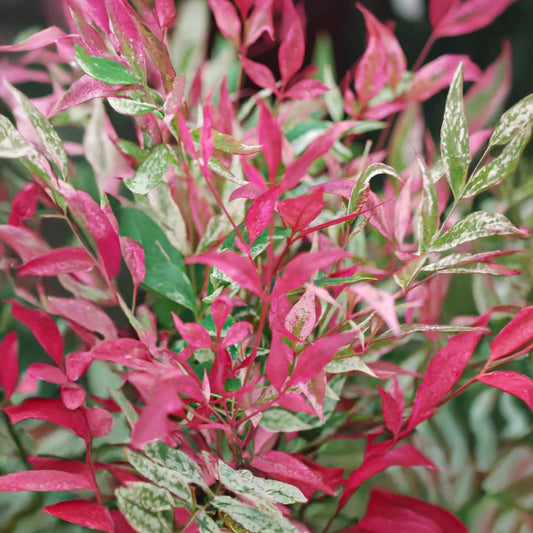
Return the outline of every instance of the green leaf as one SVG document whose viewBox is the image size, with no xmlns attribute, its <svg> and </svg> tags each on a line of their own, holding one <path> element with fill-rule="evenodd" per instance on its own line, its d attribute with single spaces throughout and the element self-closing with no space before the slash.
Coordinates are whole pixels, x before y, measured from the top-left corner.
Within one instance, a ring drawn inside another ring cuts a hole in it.
<svg viewBox="0 0 533 533">
<path fill-rule="evenodd" d="M 124 487 L 119 488 L 115 492 L 119 509 L 133 528 L 140 533 L 171 533 L 173 530 L 172 520 L 173 516 L 174 501 L 171 495 L 167 490 L 145 482 L 136 482 Z"/>
<path fill-rule="evenodd" d="M 144 448 L 144 453 L 153 461 L 169 469 L 179 473 L 185 479 L 189 482 L 201 486 L 205 491 L 209 490 L 205 482 L 201 476 L 197 463 L 192 460 L 187 454 L 180 450 L 172 448 L 161 442 L 155 442 L 148 445 Z"/>
<path fill-rule="evenodd" d="M 333 287 L 342 285 L 347 284 L 351 284 L 358 283 L 364 281 L 371 281 L 376 279 L 376 277 L 368 275 L 362 274 L 355 274 L 349 277 L 327 278 L 320 278 L 313 281 L 313 285 L 320 287 Z"/>
<path fill-rule="evenodd" d="M 87 53 L 84 48 L 75 43 L 75 58 L 82 71 L 94 79 L 101 81 L 109 85 L 126 85 L 139 83 L 140 79 L 128 68 L 115 60 L 101 57 L 93 56 Z"/>
<path fill-rule="evenodd" d="M 222 512 L 227 514 L 241 526 L 252 533 L 297 533 L 298 531 L 278 510 L 275 514 L 274 509 L 269 509 L 270 512 L 264 511 L 246 504 L 228 496 L 218 496 L 212 501 L 212 505 Z"/>
<path fill-rule="evenodd" d="M 114 401 L 118 404 L 128 423 L 132 427 L 139 417 L 133 406 L 121 390 L 114 389 L 109 392 Z"/>
<path fill-rule="evenodd" d="M 145 253 L 146 276 L 142 286 L 186 307 L 196 314 L 196 298 L 190 281 L 185 272 L 185 267 L 182 254 L 175 248 L 171 244 L 161 228 L 150 217 L 140 210 L 128 208 L 121 208 L 116 212 L 121 234 L 132 238 L 141 244 Z"/>
<path fill-rule="evenodd" d="M 213 135 L 213 141 L 215 150 L 234 155 L 250 155 L 259 153 L 262 148 L 260 145 L 246 145 L 241 142 L 232 136 L 219 132 L 213 129 L 212 131 Z M 199 144 L 200 140 L 200 129 L 198 128 L 191 131 L 191 134 L 195 143 Z"/>
<path fill-rule="evenodd" d="M 464 112 L 462 88 L 463 86 L 463 69 L 461 63 L 457 69 L 450 87 L 447 99 L 441 133 L 441 151 L 446 170 L 446 175 L 451 189 L 455 198 L 459 198 L 465 183 L 468 169 L 471 160 L 469 143 L 468 128 Z"/>
<path fill-rule="evenodd" d="M 158 109 L 155 105 L 126 98 L 119 98 L 109 97 L 107 100 L 111 107 L 117 112 L 123 115 L 130 116 L 138 116 L 151 113 Z"/>
<path fill-rule="evenodd" d="M 221 531 L 214 520 L 208 516 L 205 512 L 199 510 L 196 514 L 196 523 L 201 533 L 221 533 Z"/>
<path fill-rule="evenodd" d="M 68 172 L 68 158 L 62 142 L 59 136 L 48 120 L 44 117 L 23 93 L 19 91 L 7 82 L 5 82 L 7 87 L 24 110 L 41 142 L 47 156 L 56 167 L 61 178 L 66 179 Z"/>
<path fill-rule="evenodd" d="M 475 172 L 468 181 L 463 197 L 468 198 L 472 197 L 495 185 L 499 184 L 511 174 L 516 168 L 524 150 L 530 139 L 533 127 L 531 122 L 515 134 L 503 150 L 501 154 L 492 161 Z"/>
<path fill-rule="evenodd" d="M 349 372 L 359 372 L 375 378 L 379 377 L 365 363 L 360 356 L 351 356 L 335 359 L 334 359 L 327 364 L 325 368 L 326 372 L 332 374 L 337 374 Z"/>
<path fill-rule="evenodd" d="M 437 196 L 435 186 L 431 178 L 429 170 L 427 166 L 420 157 L 418 161 L 421 169 L 423 180 L 423 185 L 421 201 L 419 211 L 417 218 L 417 229 L 419 244 L 419 253 L 425 252 L 428 246 L 438 229 L 439 220 Z"/>
<path fill-rule="evenodd" d="M 515 227 L 506 217 L 500 214 L 495 214 L 484 212 L 474 212 L 458 222 L 447 232 L 440 236 L 432 242 L 429 248 L 430 251 L 442 251 L 452 249 L 463 243 L 475 240 L 479 238 L 497 235 L 513 235 L 523 238 L 528 236 L 528 234 Z"/>
<path fill-rule="evenodd" d="M 0 114 L 0 158 L 12 159 L 16 159 L 27 156 L 34 153 L 35 149 L 30 146 L 23 138 L 11 122 L 4 116 Z"/>
<path fill-rule="evenodd" d="M 128 450 L 126 454 L 129 462 L 140 474 L 149 480 L 166 489 L 183 501 L 187 503 L 190 508 L 193 503 L 191 493 L 186 480 L 180 473 L 155 462 L 141 453 L 133 452 Z"/>
<path fill-rule="evenodd" d="M 219 466 L 220 481 L 225 487 L 234 492 L 245 495 L 255 495 L 261 498 L 267 497 L 279 503 L 285 504 L 302 503 L 307 502 L 307 498 L 303 494 L 298 488 L 284 482 L 257 477 L 248 470 L 235 470 L 219 459 L 218 467 Z"/>
<path fill-rule="evenodd" d="M 125 185 L 134 193 L 143 195 L 147 193 L 161 182 L 169 166 L 174 160 L 172 149 L 167 145 L 158 145 L 152 151 L 146 160 L 139 167 L 134 177 L 124 180 Z"/>
<path fill-rule="evenodd" d="M 530 94 L 518 102 L 504 113 L 497 124 L 489 141 L 490 146 L 505 144 L 509 142 L 515 135 L 519 131 L 530 126 L 533 119 L 533 94 Z"/>
<path fill-rule="evenodd" d="M 214 157 L 211 157 L 208 162 L 208 168 L 215 174 L 229 181 L 238 185 L 243 185 L 247 184 L 247 182 L 238 178 L 221 162 Z"/>
</svg>

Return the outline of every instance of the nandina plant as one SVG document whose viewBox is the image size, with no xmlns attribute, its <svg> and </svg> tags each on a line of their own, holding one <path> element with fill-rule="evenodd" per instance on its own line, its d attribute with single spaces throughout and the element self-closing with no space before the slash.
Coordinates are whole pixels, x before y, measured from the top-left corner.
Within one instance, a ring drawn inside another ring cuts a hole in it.
<svg viewBox="0 0 533 533">
<path fill-rule="evenodd" d="M 425 62 L 435 40 L 473 32 L 491 23 L 512 0 L 429 1 L 431 34 L 416 64 L 410 68 L 392 29 L 359 4 L 368 35 L 365 52 L 337 86 L 328 41 L 318 41 L 326 61 L 306 67 L 304 9 L 292 0 L 183 1 L 177 14 L 173 0 L 65 0 L 63 28 L 53 26 L 0 49 L 5 54 L 0 92 L 8 113 L 0 118 L 0 155 L 5 158 L 3 194 L 11 206 L 0 228 L 5 302 L 13 319 L 1 322 L 0 373 L 6 428 L 18 453 L 20 468 L 0 477 L 1 492 L 35 492 L 8 520 L 10 527 L 36 507 L 63 521 L 106 532 L 248 532 L 333 531 L 388 533 L 394 531 L 468 532 L 465 523 L 447 509 L 403 491 L 384 486 L 368 489 L 389 466 L 441 468 L 416 437 L 441 408 L 470 390 L 497 389 L 515 397 L 533 409 L 533 383 L 517 360 L 533 346 L 533 306 L 528 306 L 526 287 L 498 301 L 493 280 L 529 279 L 519 266 L 532 262 L 527 225 L 503 215 L 513 205 L 501 191 L 514 172 L 532 133 L 533 99 L 528 96 L 500 115 L 510 86 L 510 45 L 484 72 L 465 55 L 448 54 Z M 447 311 L 447 297 L 456 278 L 481 279 L 477 316 L 458 305 Z M 448 92 L 439 139 L 427 131 L 421 105 L 446 88 Z M 48 359 L 23 352 L 30 331 Z M 273 70 L 258 60 L 258 52 L 273 49 L 279 61 Z M 30 98 L 17 86 L 29 82 L 44 87 L 42 97 Z M 210 11 L 221 35 L 208 47 Z M 341 461 L 330 449 L 342 443 Z M 69 445 L 45 446 L 51 438 Z M 472 83 L 464 96 L 463 82 Z"/>
</svg>

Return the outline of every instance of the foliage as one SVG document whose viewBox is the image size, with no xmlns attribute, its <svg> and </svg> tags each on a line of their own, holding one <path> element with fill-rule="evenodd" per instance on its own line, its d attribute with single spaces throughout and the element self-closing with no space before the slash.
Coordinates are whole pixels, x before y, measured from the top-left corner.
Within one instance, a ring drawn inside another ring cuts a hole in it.
<svg viewBox="0 0 533 533">
<path fill-rule="evenodd" d="M 513 0 L 429 1 L 432 34 L 411 70 L 392 29 L 359 4 L 368 35 L 365 53 L 337 85 L 328 40 L 319 41 L 321 63 L 305 67 L 305 16 L 301 5 L 289 0 L 187 0 L 176 13 L 174 0 L 64 0 L 65 31 L 53 26 L 5 47 L 0 94 L 8 111 L 0 120 L 3 197 L 11 205 L 0 227 L 3 308 L 0 368 L 5 458 L 0 492 L 33 491 L 18 500 L 7 499 L 6 527 L 28 527 L 21 517 L 50 515 L 49 531 L 62 531 L 65 523 L 108 532 L 238 532 L 343 531 L 347 532 L 436 531 L 488 531 L 480 522 L 508 531 L 526 531 L 531 525 L 531 495 L 525 489 L 531 476 L 531 448 L 514 443 L 529 433 L 533 404 L 533 384 L 525 356 L 533 346 L 533 306 L 528 305 L 531 270 L 531 178 L 519 163 L 532 132 L 533 96 L 528 96 L 499 116 L 510 86 L 509 44 L 484 72 L 465 55 L 448 54 L 423 63 L 434 40 L 473 32 L 491 23 Z M 435 143 L 424 122 L 422 104 L 449 86 L 439 143 Z M 506 428 L 494 426 L 486 411 L 497 402 Z M 274 71 L 257 59 L 268 48 L 278 52 Z M 53 90 L 35 98 L 24 93 L 27 82 Z M 208 47 L 210 12 L 221 35 Z M 460 400 L 470 425 L 453 410 Z M 503 464 L 496 463 L 498 445 L 504 446 Z M 463 83 L 473 83 L 463 97 Z"/>
</svg>

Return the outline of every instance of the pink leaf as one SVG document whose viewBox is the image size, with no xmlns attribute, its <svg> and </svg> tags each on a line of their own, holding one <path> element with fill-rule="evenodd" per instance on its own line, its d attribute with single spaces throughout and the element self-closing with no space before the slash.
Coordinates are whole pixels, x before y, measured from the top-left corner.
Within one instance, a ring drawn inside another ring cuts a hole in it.
<svg viewBox="0 0 533 533">
<path fill-rule="evenodd" d="M 385 425 L 393 434 L 396 438 L 401 428 L 402 424 L 402 407 L 394 397 L 379 386 L 377 387 L 381 397 L 383 414 Z"/>
<path fill-rule="evenodd" d="M 114 533 L 115 529 L 113 519 L 109 510 L 101 505 L 83 500 L 69 500 L 45 507 L 43 511 L 51 515 L 66 521 L 72 523 L 91 529 L 101 530 L 110 533 Z"/>
<path fill-rule="evenodd" d="M 241 39 L 241 22 L 237 13 L 232 3 L 227 0 L 208 0 L 209 5 L 213 13 L 218 28 L 222 34 L 236 46 L 238 47 Z"/>
<path fill-rule="evenodd" d="M 158 22 L 161 27 L 169 30 L 173 28 L 176 16 L 176 6 L 174 0 L 155 0 L 155 10 Z"/>
<path fill-rule="evenodd" d="M 391 493 L 380 489 L 372 489 L 366 513 L 358 525 L 361 532 L 384 533 L 389 533 L 393 531 L 402 531 L 415 533 L 468 533 L 466 526 L 452 513 L 440 507 L 409 496 Z"/>
<path fill-rule="evenodd" d="M 35 257 L 21 266 L 18 271 L 19 276 L 33 275 L 38 276 L 56 276 L 62 273 L 70 273 L 90 270 L 95 264 L 94 260 L 84 248 L 74 247 L 65 247 L 52 250 L 42 255 Z"/>
<path fill-rule="evenodd" d="M 140 244 L 132 238 L 121 236 L 120 239 L 120 243 L 124 260 L 130 272 L 134 286 L 137 287 L 144 281 L 146 273 L 144 250 Z"/>
<path fill-rule="evenodd" d="M 266 376 L 275 388 L 280 392 L 289 374 L 289 366 L 292 359 L 292 351 L 288 345 L 281 341 L 280 335 L 274 332 L 266 362 Z"/>
<path fill-rule="evenodd" d="M 395 335 L 400 335 L 400 327 L 395 308 L 395 299 L 391 294 L 366 283 L 359 283 L 350 287 L 350 291 L 354 292 L 370 306 L 377 314 L 381 316 L 387 325 Z"/>
<path fill-rule="evenodd" d="M 282 81 L 283 85 L 286 85 L 293 75 L 299 71 L 303 63 L 305 51 L 305 42 L 304 33 L 299 18 L 295 16 L 289 29 L 279 48 L 278 57 Z"/>
<path fill-rule="evenodd" d="M 251 60 L 242 56 L 240 59 L 244 70 L 247 75 L 254 83 L 260 87 L 270 89 L 273 93 L 277 93 L 276 81 L 270 69 L 264 65 Z"/>
<path fill-rule="evenodd" d="M 330 90 L 330 88 L 318 80 L 310 79 L 304 79 L 296 83 L 283 93 L 283 98 L 291 98 L 297 100 L 306 100 L 315 98 Z"/>
<path fill-rule="evenodd" d="M 317 271 L 328 267 L 336 261 L 350 257 L 350 253 L 334 250 L 325 250 L 316 252 L 304 252 L 299 254 L 290 261 L 285 268 L 281 277 L 276 281 L 273 292 L 277 294 L 284 294 L 301 286 Z"/>
<path fill-rule="evenodd" d="M 0 384 L 4 391 L 5 400 L 9 401 L 17 385 L 19 376 L 18 349 L 18 340 L 17 335 L 14 331 L 10 331 L 4 338 L 0 344 Z"/>
<path fill-rule="evenodd" d="M 50 383 L 61 384 L 67 384 L 69 381 L 67 377 L 58 367 L 54 366 L 44 363 L 31 363 L 26 372 L 28 375 L 34 379 L 39 379 Z"/>
<path fill-rule="evenodd" d="M 489 361 L 490 362 L 512 355 L 516 355 L 520 353 L 525 353 L 530 350 L 533 342 L 533 305 L 518 312 L 508 324 L 502 329 L 491 343 L 491 347 Z"/>
<path fill-rule="evenodd" d="M 508 371 L 496 371 L 478 376 L 477 380 L 515 396 L 524 401 L 533 412 L 533 380 L 525 375 L 516 372 Z"/>
<path fill-rule="evenodd" d="M 327 337 L 323 337 L 306 346 L 298 356 L 289 384 L 293 385 L 313 379 L 334 357 L 340 348 L 350 343 L 354 338 L 354 332 L 346 332 L 332 335 Z"/>
<path fill-rule="evenodd" d="M 310 193 L 294 198 L 290 198 L 282 201 L 278 206 L 278 212 L 283 220 L 291 229 L 293 233 L 300 232 L 320 214 L 324 206 L 323 197 L 323 189 L 320 187 Z"/>
<path fill-rule="evenodd" d="M 21 226 L 24 220 L 32 217 L 36 210 L 38 197 L 39 196 L 40 188 L 36 183 L 28 183 L 16 194 L 11 203 L 11 208 L 8 221 L 8 225 Z"/>
<path fill-rule="evenodd" d="M 252 325 L 248 322 L 243 321 L 239 321 L 232 325 L 227 332 L 223 339 L 222 348 L 226 348 L 233 345 L 239 344 L 244 341 L 247 337 L 251 335 L 253 331 Z"/>
<path fill-rule="evenodd" d="M 455 2 L 453 5 L 445 14 L 434 29 L 434 37 L 448 37 L 461 35 L 473 32 L 485 27 L 492 22 L 512 4 L 516 0 L 469 0 L 462 2 Z"/>
<path fill-rule="evenodd" d="M 203 108 L 203 123 L 200 134 L 200 153 L 205 168 L 206 167 L 214 151 L 213 131 L 212 122 L 212 110 L 210 106 L 206 104 Z"/>
<path fill-rule="evenodd" d="M 282 135 L 277 120 L 272 115 L 267 107 L 261 99 L 259 102 L 260 110 L 259 125 L 258 129 L 259 141 L 262 147 L 262 152 L 267 168 L 269 178 L 272 183 L 277 174 L 281 160 L 282 148 Z"/>
<path fill-rule="evenodd" d="M 317 320 L 315 304 L 315 297 L 312 291 L 308 289 L 306 289 L 301 298 L 296 302 L 287 315 L 285 321 L 285 327 L 298 338 L 305 340 L 312 332 Z"/>
<path fill-rule="evenodd" d="M 463 76 L 465 81 L 473 81 L 479 78 L 481 71 L 477 65 L 471 61 L 469 57 L 465 55 L 442 55 L 424 66 L 416 72 L 415 76 L 410 88 L 406 93 L 406 97 L 422 103 L 438 92 L 448 87 L 452 80 L 455 72 L 459 64 L 463 62 Z"/>
<path fill-rule="evenodd" d="M 424 455 L 411 445 L 403 445 L 397 448 L 386 450 L 384 453 L 375 455 L 367 456 L 360 467 L 353 471 L 346 482 L 343 493 L 339 502 L 338 509 L 342 508 L 363 482 L 391 466 L 424 466 L 431 469 L 436 469 L 435 465 L 429 460 Z"/>
<path fill-rule="evenodd" d="M 110 413 L 104 409 L 100 408 L 93 408 L 89 409 L 84 409 L 84 414 L 87 421 L 91 437 L 102 437 L 107 435 L 112 429 L 114 421 Z"/>
<path fill-rule="evenodd" d="M 31 259 L 49 251 L 49 247 L 45 241 L 40 237 L 38 233 L 24 226 L 0 225 L 0 240 L 12 248 L 21 258 L 25 262 Z"/>
<path fill-rule="evenodd" d="M 60 389 L 61 398 L 65 406 L 70 410 L 75 410 L 82 406 L 85 400 L 86 396 L 86 390 L 82 387 L 74 384 L 68 383 L 69 384 L 62 385 Z"/>
<path fill-rule="evenodd" d="M 195 348 L 209 348 L 213 347 L 213 343 L 209 334 L 204 327 L 199 324 L 193 323 L 183 323 L 179 317 L 175 314 L 171 313 L 175 327 L 185 341 Z"/>
<path fill-rule="evenodd" d="M 272 16 L 272 0 L 266 0 L 262 2 L 257 2 L 251 15 L 247 19 L 245 23 L 245 37 L 244 44 L 246 48 L 255 43 L 264 32 L 268 34 L 271 40 L 274 41 L 274 32 Z"/>
<path fill-rule="evenodd" d="M 249 259 L 233 251 L 225 251 L 221 252 L 208 252 L 185 259 L 186 264 L 202 263 L 214 267 L 218 268 L 228 276 L 233 281 L 243 288 L 253 292 L 258 295 L 263 295 L 263 290 L 254 263 Z"/>
<path fill-rule="evenodd" d="M 429 17 L 431 25 L 433 29 L 437 27 L 439 23 L 450 10 L 456 10 L 460 3 L 460 0 L 430 0 L 429 5 Z"/>
<path fill-rule="evenodd" d="M 246 216 L 246 226 L 250 242 L 253 243 L 258 236 L 265 230 L 272 218 L 279 197 L 281 193 L 280 187 L 278 186 L 268 190 L 257 197 L 251 205 Z"/>
<path fill-rule="evenodd" d="M 23 41 L 19 43 L 11 45 L 4 45 L 0 46 L 0 52 L 18 52 L 34 50 L 36 49 L 45 47 L 55 43 L 59 40 L 67 38 L 72 39 L 74 35 L 66 35 L 63 30 L 62 30 L 56 26 L 51 26 L 30 36 Z"/>
<path fill-rule="evenodd" d="M 31 331 L 43 348 L 60 367 L 63 360 L 63 341 L 60 332 L 52 318 L 45 312 L 41 310 L 28 308 L 24 307 L 16 302 L 12 302 L 12 313 L 13 317 L 25 324 Z"/>
<path fill-rule="evenodd" d="M 117 330 L 113 322 L 106 313 L 90 301 L 82 299 L 74 299 L 53 297 L 49 297 L 48 300 L 50 311 L 72 321 L 90 331 L 101 334 L 105 339 L 109 339 L 117 337 Z"/>
<path fill-rule="evenodd" d="M 83 490 L 93 490 L 93 485 L 86 477 L 81 475 L 57 470 L 35 470 L 31 471 L 18 472 L 0 476 L 0 491 L 5 492 L 36 491 L 60 491 Z"/>
<path fill-rule="evenodd" d="M 177 116 L 178 122 L 179 136 L 187 153 L 193 160 L 198 158 L 196 150 L 194 145 L 194 141 L 189 128 L 184 117 L 179 112 Z"/>
<path fill-rule="evenodd" d="M 477 345 L 483 334 L 476 332 L 470 332 L 457 335 L 450 338 L 447 345 L 436 354 L 429 364 L 423 380 L 418 389 L 408 428 L 411 429 L 434 414 L 438 408 L 440 402 L 444 397 L 450 391 L 460 378 Z M 488 322 L 488 315 L 484 315 L 475 324 L 479 326 L 485 326 Z"/>
</svg>

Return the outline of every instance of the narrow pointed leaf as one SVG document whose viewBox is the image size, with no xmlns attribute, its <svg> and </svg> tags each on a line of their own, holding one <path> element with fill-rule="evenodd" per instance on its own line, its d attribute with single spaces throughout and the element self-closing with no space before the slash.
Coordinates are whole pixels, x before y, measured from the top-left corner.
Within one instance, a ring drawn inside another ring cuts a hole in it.
<svg viewBox="0 0 533 533">
<path fill-rule="evenodd" d="M 143 195 L 146 194 L 160 183 L 173 159 L 173 154 L 171 148 L 167 145 L 157 145 L 154 149 L 138 169 L 134 177 L 124 180 L 127 187 L 134 193 Z"/>
<path fill-rule="evenodd" d="M 254 83 L 260 87 L 269 89 L 274 93 L 277 91 L 275 78 L 269 68 L 262 64 L 251 60 L 245 57 L 241 57 L 242 66 L 246 74 Z"/>
<path fill-rule="evenodd" d="M 513 318 L 498 334 L 491 343 L 489 362 L 495 361 L 502 358 L 522 352 L 524 353 L 533 343 L 533 305 L 518 312 Z"/>
<path fill-rule="evenodd" d="M 67 273 L 80 272 L 89 270 L 95 265 L 95 261 L 84 248 L 74 247 L 65 247 L 56 249 L 34 258 L 22 265 L 18 271 L 19 276 L 33 275 L 38 276 L 56 276 L 61 273 Z"/>
<path fill-rule="evenodd" d="M 533 93 L 522 99 L 503 114 L 497 124 L 489 141 L 490 146 L 505 144 L 509 143 L 516 133 L 531 125 L 533 118 Z"/>
<path fill-rule="evenodd" d="M 305 48 L 305 43 L 303 31 L 299 18 L 295 16 L 285 38 L 282 41 L 278 54 L 279 65 L 283 84 L 286 85 L 291 78 L 302 66 L 304 58 Z"/>
<path fill-rule="evenodd" d="M 18 349 L 18 340 L 17 335 L 14 331 L 10 331 L 0 343 L 0 385 L 3 389 L 6 400 L 9 401 L 17 385 L 19 376 Z"/>
<path fill-rule="evenodd" d="M 307 226 L 321 213 L 324 206 L 323 197 L 323 189 L 319 187 L 312 192 L 295 198 L 290 198 L 282 201 L 278 206 L 278 212 L 284 221 L 291 229 L 293 233 L 299 232 Z"/>
<path fill-rule="evenodd" d="M 517 397 L 524 401 L 533 412 L 533 380 L 527 376 L 513 371 L 498 371 L 496 372 L 492 372 L 478 376 L 477 380 Z"/>
<path fill-rule="evenodd" d="M 275 187 L 263 193 L 254 200 L 249 209 L 246 216 L 246 226 L 250 242 L 253 243 L 262 232 L 266 229 L 272 218 L 281 191 L 279 187 Z"/>
<path fill-rule="evenodd" d="M 238 15 L 232 3 L 227 0 L 208 0 L 209 5 L 214 15 L 217 26 L 220 31 L 228 40 L 232 41 L 235 45 L 239 44 L 241 36 L 241 23 Z"/>
<path fill-rule="evenodd" d="M 418 229 L 419 251 L 425 253 L 438 228 L 439 219 L 437 195 L 435 187 L 428 168 L 423 160 L 419 158 L 419 165 L 421 169 L 423 184 L 422 195 L 418 220 Z"/>
<path fill-rule="evenodd" d="M 85 476 L 78 474 L 56 470 L 33 470 L 8 474 L 0 477 L 0 492 L 7 492 L 34 491 L 61 491 L 84 490 L 93 490 L 92 482 Z"/>
<path fill-rule="evenodd" d="M 101 530 L 107 533 L 113 533 L 115 529 L 112 515 L 108 509 L 99 504 L 83 500 L 69 500 L 42 508 L 44 512 L 51 515 L 66 521 L 72 523 L 91 529 Z"/>
</svg>

